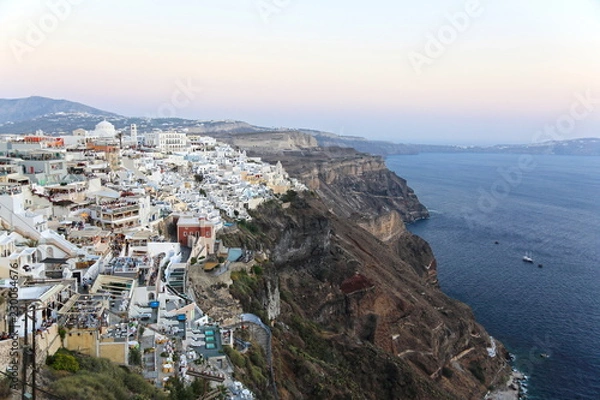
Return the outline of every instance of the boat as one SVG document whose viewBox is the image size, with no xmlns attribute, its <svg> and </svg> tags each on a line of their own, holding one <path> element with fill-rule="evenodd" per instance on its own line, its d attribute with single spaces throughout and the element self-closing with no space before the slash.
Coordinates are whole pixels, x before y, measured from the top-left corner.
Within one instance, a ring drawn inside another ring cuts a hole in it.
<svg viewBox="0 0 600 400">
<path fill-rule="evenodd" d="M 523 261 L 529 263 L 533 263 L 533 259 L 530 253 L 527 252 L 523 257 Z"/>
</svg>

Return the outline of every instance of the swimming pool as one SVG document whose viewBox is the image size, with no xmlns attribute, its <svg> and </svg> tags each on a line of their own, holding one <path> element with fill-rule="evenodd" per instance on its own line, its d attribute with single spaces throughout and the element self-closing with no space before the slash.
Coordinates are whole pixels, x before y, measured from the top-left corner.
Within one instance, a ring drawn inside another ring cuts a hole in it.
<svg viewBox="0 0 600 400">
<path fill-rule="evenodd" d="M 228 256 L 227 260 L 231 262 L 235 262 L 239 260 L 242 256 L 243 252 L 241 248 L 230 248 L 228 252 Z"/>
</svg>

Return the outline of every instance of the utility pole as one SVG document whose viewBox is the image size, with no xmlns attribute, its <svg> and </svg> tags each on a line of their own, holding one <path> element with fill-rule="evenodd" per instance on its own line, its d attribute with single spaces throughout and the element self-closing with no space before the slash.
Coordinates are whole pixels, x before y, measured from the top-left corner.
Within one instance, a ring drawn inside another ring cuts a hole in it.
<svg viewBox="0 0 600 400">
<path fill-rule="evenodd" d="M 36 361 L 36 323 L 37 319 L 36 317 L 37 305 L 34 303 L 30 303 L 25 306 L 24 321 L 24 343 L 22 353 L 22 400 L 36 400 L 36 387 L 35 389 L 37 369 Z M 32 371 L 31 376 L 32 380 L 31 385 L 31 395 L 28 395 L 27 390 L 28 382 L 27 373 L 31 358 Z M 32 344 L 30 348 L 29 341 L 28 337 L 29 333 L 29 325 L 28 323 L 30 310 L 32 313 L 31 317 L 32 321 L 31 335 L 32 333 Z"/>
<path fill-rule="evenodd" d="M 26 306 L 24 316 L 24 343 L 22 353 L 22 400 L 27 400 L 26 392 L 27 386 L 27 375 L 28 353 L 28 306 Z"/>
<path fill-rule="evenodd" d="M 32 381 L 31 385 L 32 389 L 32 395 L 31 399 L 34 400 L 36 399 L 36 373 L 37 375 L 36 367 L 37 369 L 36 362 L 36 313 L 37 307 L 35 303 L 31 304 L 32 310 L 32 322 L 33 320 L 32 329 L 32 347 L 31 351 L 32 357 Z"/>
</svg>

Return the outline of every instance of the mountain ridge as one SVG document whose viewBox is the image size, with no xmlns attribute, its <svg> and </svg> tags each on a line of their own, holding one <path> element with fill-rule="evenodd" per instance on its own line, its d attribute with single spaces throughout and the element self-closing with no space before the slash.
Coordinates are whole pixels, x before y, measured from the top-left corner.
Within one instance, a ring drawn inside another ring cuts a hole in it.
<svg viewBox="0 0 600 400">
<path fill-rule="evenodd" d="M 413 155 L 421 153 L 464 153 L 565 155 L 600 156 L 600 138 L 581 138 L 525 144 L 501 144 L 490 146 L 435 145 L 398 143 L 382 140 L 376 140 L 355 136 L 343 136 L 328 132 L 305 128 L 268 128 L 237 120 L 200 120 L 180 118 L 155 118 L 129 117 L 88 106 L 84 104 L 62 99 L 54 99 L 38 96 L 32 96 L 27 98 L 7 99 L 0 99 L 0 134 L 26 134 L 41 130 L 51 135 L 68 134 L 78 128 L 90 129 L 103 119 L 108 119 L 119 129 L 126 129 L 132 124 L 138 125 L 138 131 L 157 129 L 187 129 L 189 133 L 209 134 L 219 139 L 240 140 L 245 135 L 253 134 L 252 140 L 260 139 L 259 135 L 288 134 L 304 133 L 315 138 L 319 147 L 337 147 L 352 148 L 358 151 L 381 156 L 400 155 Z"/>
<path fill-rule="evenodd" d="M 0 99 L 0 123 L 4 124 L 9 123 L 21 122 L 33 119 L 38 119 L 47 115 L 62 113 L 77 113 L 108 117 L 122 117 L 118 114 L 102 110 L 77 102 L 70 101 L 65 99 L 56 99 L 40 96 L 32 96 L 24 98 Z"/>
</svg>

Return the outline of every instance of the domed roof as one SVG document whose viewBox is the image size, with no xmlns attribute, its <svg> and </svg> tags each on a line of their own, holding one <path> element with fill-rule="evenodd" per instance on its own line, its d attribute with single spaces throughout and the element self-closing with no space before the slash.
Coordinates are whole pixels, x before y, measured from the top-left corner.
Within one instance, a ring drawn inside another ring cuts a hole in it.
<svg viewBox="0 0 600 400">
<path fill-rule="evenodd" d="M 114 130 L 114 125 L 105 120 L 102 121 L 96 125 L 96 130 Z"/>
</svg>

